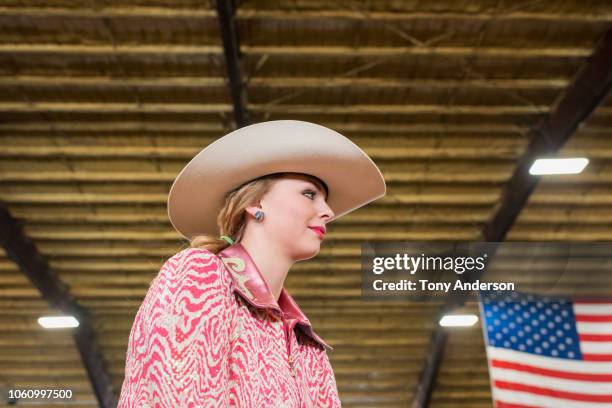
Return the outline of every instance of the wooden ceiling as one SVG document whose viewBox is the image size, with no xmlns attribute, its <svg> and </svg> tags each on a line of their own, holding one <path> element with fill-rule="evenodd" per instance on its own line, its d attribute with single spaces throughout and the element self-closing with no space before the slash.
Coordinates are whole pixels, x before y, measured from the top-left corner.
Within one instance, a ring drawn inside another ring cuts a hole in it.
<svg viewBox="0 0 612 408">
<path fill-rule="evenodd" d="M 312 121 L 337 129 L 363 148 L 382 169 L 389 189 L 385 197 L 330 224 L 328 238 L 317 258 L 294 267 L 286 284 L 324 339 L 336 349 L 330 354 L 344 407 L 405 407 L 411 405 L 429 352 L 441 305 L 429 303 L 365 303 L 360 298 L 360 245 L 363 240 L 448 241 L 482 241 L 484 228 L 503 204 L 505 187 L 527 151 L 534 127 L 554 114 L 612 25 L 612 4 L 608 1 L 367 1 L 290 1 L 248 0 L 236 5 L 235 36 L 222 36 L 216 4 L 203 1 L 56 0 L 6 1 L 0 7 L 0 199 L 46 262 L 37 262 L 35 271 L 54 274 L 90 321 L 95 347 L 118 396 L 123 379 L 126 345 L 133 319 L 150 283 L 165 260 L 185 246 L 167 220 L 165 200 L 175 175 L 195 153 L 236 126 L 235 106 L 242 104 L 250 122 L 288 118 Z M 612 241 L 612 99 L 605 99 L 560 150 L 561 155 L 588 157 L 592 162 L 581 175 L 542 178 L 507 234 L 508 241 Z M 55 312 L 31 280 L 3 251 L 0 264 L 0 388 L 71 388 L 78 406 L 99 406 L 78 347 L 70 332 L 48 332 L 37 326 L 37 317 Z M 432 389 L 430 407 L 491 407 L 491 401 L 481 329 L 477 327 L 450 333 Z M 226 64 L 227 38 L 234 40 L 238 51 L 233 80 Z M 240 89 L 229 90 L 236 78 Z M 477 311 L 470 302 L 463 308 Z"/>
</svg>

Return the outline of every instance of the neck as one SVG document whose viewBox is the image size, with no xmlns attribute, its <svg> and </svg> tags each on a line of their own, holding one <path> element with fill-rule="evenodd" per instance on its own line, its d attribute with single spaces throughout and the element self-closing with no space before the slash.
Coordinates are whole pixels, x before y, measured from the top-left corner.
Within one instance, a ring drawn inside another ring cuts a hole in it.
<svg viewBox="0 0 612 408">
<path fill-rule="evenodd" d="M 251 236 L 242 239 L 240 243 L 248 253 L 257 267 L 269 288 L 276 301 L 278 301 L 285 280 L 290 268 L 295 261 L 282 256 L 283 251 L 273 245 L 263 237 L 258 238 Z"/>
</svg>

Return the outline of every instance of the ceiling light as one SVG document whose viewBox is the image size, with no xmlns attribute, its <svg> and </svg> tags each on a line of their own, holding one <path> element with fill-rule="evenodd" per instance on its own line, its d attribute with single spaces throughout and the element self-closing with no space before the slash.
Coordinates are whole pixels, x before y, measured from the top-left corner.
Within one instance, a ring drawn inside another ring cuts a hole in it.
<svg viewBox="0 0 612 408">
<path fill-rule="evenodd" d="M 457 314 L 455 315 L 445 315 L 440 319 L 439 324 L 444 327 L 452 327 L 471 326 L 475 324 L 478 320 L 477 316 L 473 314 Z"/>
<path fill-rule="evenodd" d="M 556 159 L 537 159 L 530 168 L 529 173 L 533 175 L 571 174 L 577 174 L 582 172 L 589 162 L 588 158 L 560 158 Z"/>
<path fill-rule="evenodd" d="M 77 319 L 72 316 L 48 316 L 44 317 L 40 317 L 37 322 L 43 327 L 48 329 L 61 328 L 71 328 L 78 327 L 79 323 Z"/>
</svg>

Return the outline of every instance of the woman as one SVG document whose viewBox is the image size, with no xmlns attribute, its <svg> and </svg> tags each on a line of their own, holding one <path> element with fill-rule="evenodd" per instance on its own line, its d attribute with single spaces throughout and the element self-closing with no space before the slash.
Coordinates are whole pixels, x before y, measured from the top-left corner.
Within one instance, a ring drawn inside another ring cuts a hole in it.
<svg viewBox="0 0 612 408">
<path fill-rule="evenodd" d="M 118 407 L 340 407 L 335 379 L 326 351 L 329 347 L 314 331 L 309 321 L 282 285 L 293 263 L 317 256 L 326 233 L 326 224 L 384 195 L 385 183 L 380 171 L 367 155 L 349 140 L 333 130 L 307 122 L 285 120 L 265 122 L 239 129 L 215 141 L 193 158 L 176 178 L 168 198 L 169 217 L 176 230 L 191 242 L 190 248 L 180 251 L 166 262 L 153 282 L 136 316 L 128 344 L 125 375 Z"/>
</svg>

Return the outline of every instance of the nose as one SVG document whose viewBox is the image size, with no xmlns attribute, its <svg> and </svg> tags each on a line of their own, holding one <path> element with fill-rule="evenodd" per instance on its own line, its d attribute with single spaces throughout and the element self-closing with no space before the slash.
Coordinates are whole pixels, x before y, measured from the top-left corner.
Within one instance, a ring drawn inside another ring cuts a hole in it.
<svg viewBox="0 0 612 408">
<path fill-rule="evenodd" d="M 326 222 L 327 222 L 331 221 L 334 217 L 335 215 L 333 211 L 329 206 L 326 201 L 322 201 L 322 204 L 320 205 L 319 212 L 321 218 L 327 217 L 325 218 L 327 218 Z"/>
</svg>

